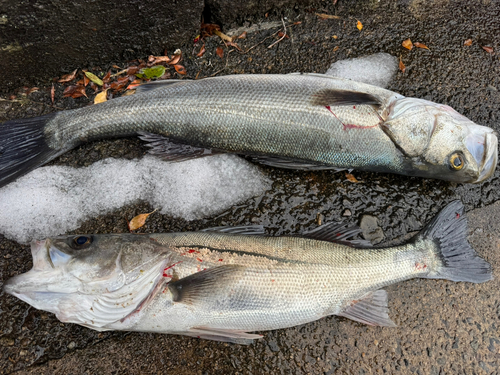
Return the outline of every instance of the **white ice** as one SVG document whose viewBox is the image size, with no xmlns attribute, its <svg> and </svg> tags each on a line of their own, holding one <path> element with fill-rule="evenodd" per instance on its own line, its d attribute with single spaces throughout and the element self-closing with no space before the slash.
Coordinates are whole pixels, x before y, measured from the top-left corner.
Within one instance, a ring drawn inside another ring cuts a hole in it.
<svg viewBox="0 0 500 375">
<path fill-rule="evenodd" d="M 381 87 L 386 88 L 396 72 L 398 68 L 397 58 L 387 53 L 379 53 L 358 58 L 343 60 L 333 63 L 325 74 L 337 77 L 340 77 Z"/>
<path fill-rule="evenodd" d="M 26 243 L 32 240 L 58 235 L 77 228 L 86 220 L 141 200 L 147 201 L 162 213 L 184 218 L 189 220 L 205 217 L 225 210 L 237 203 L 262 194 L 270 187 L 270 182 L 256 166 L 234 155 L 218 155 L 177 163 L 167 163 L 154 156 L 146 156 L 139 160 L 105 159 L 85 168 L 75 168 L 63 166 L 51 166 L 39 168 L 8 185 L 0 189 L 0 233 L 21 243 Z"/>
</svg>

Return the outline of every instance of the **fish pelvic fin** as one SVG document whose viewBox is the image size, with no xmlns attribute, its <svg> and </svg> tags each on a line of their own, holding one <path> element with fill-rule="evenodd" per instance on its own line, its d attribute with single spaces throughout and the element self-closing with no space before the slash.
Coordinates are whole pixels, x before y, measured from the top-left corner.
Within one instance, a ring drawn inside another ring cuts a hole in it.
<svg viewBox="0 0 500 375">
<path fill-rule="evenodd" d="M 415 242 L 432 240 L 433 247 L 438 260 L 435 269 L 431 269 L 429 273 L 421 278 L 440 279 L 445 279 L 457 282 L 464 281 L 476 283 L 481 283 L 493 279 L 491 265 L 483 259 L 479 257 L 469 244 L 466 238 L 467 234 L 467 221 L 463 204 L 458 199 L 447 205 L 415 238 Z"/>
<path fill-rule="evenodd" d="M 257 334 L 252 334 L 242 330 L 220 329 L 216 329 L 208 327 L 193 327 L 188 331 L 181 334 L 185 335 L 198 338 L 232 343 L 246 345 L 253 343 L 255 339 L 260 339 L 264 336 Z"/>
<path fill-rule="evenodd" d="M 54 118 L 55 114 L 49 114 L 44 116 L 32 118 L 8 121 L 0 125 L 0 187 L 2 187 L 34 169 L 45 164 L 59 155 L 61 151 L 50 148 L 46 141 L 44 133 L 44 128 L 49 121 Z"/>
<path fill-rule="evenodd" d="M 337 315 L 345 317 L 368 325 L 394 327 L 397 325 L 389 318 L 388 311 L 388 296 L 386 290 L 378 290 L 376 291 L 367 293 L 360 300 L 353 301 L 339 313 Z"/>
</svg>

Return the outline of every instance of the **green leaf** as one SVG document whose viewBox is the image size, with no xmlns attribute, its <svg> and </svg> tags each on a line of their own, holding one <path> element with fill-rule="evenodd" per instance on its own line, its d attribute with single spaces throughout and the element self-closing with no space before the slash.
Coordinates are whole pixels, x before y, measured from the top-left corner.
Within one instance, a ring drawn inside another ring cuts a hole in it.
<svg viewBox="0 0 500 375">
<path fill-rule="evenodd" d="M 155 79 L 159 78 L 164 75 L 166 70 L 164 66 L 162 65 L 158 65 L 150 68 L 144 68 L 139 71 L 136 75 L 138 78 L 147 79 Z"/>
<path fill-rule="evenodd" d="M 86 71 L 84 72 L 88 79 L 98 85 L 101 86 L 103 85 L 103 81 L 91 72 Z"/>
</svg>

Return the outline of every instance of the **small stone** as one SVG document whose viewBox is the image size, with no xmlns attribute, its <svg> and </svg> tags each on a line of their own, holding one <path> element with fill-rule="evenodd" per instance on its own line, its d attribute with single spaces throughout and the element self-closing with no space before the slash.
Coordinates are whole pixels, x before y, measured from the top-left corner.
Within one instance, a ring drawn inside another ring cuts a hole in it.
<svg viewBox="0 0 500 375">
<path fill-rule="evenodd" d="M 28 352 L 25 350 L 21 350 L 19 353 L 20 356 L 24 356 L 27 355 Z"/>
<path fill-rule="evenodd" d="M 76 347 L 76 343 L 72 341 L 72 342 L 69 343 L 67 347 L 69 347 L 67 348 L 71 350 L 74 349 Z"/>
<path fill-rule="evenodd" d="M 373 216 L 369 215 L 363 215 L 361 219 L 360 225 L 359 225 L 362 231 L 364 239 L 371 241 L 373 245 L 374 244 L 380 243 L 384 238 L 383 230 L 379 227 L 377 218 Z"/>
<path fill-rule="evenodd" d="M 346 209 L 343 214 L 344 217 L 347 217 L 352 215 L 351 211 L 348 209 Z"/>
</svg>

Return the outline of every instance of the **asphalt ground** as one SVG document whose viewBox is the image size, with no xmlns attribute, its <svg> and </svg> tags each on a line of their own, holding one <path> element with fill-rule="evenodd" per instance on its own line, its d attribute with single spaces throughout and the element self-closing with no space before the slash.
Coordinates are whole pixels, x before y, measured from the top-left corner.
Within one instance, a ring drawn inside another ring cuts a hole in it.
<svg viewBox="0 0 500 375">
<path fill-rule="evenodd" d="M 153 215 L 142 229 L 146 232 L 194 230 L 219 225 L 262 224 L 273 234 L 297 233 L 315 227 L 319 216 L 323 222 L 340 221 L 358 225 L 365 215 L 374 216 L 387 242 L 417 231 L 451 200 L 461 199 L 469 212 L 471 243 L 478 253 L 492 264 L 495 280 L 481 285 L 432 280 L 413 280 L 388 287 L 390 316 L 398 324 L 397 328 L 368 327 L 343 318 L 331 317 L 297 327 L 263 333 L 265 338 L 248 347 L 168 335 L 116 332 L 99 333 L 76 325 L 60 323 L 52 314 L 39 311 L 9 295 L 0 294 L 0 373 L 171 373 L 179 374 L 246 373 L 344 373 L 495 374 L 500 361 L 500 339 L 498 328 L 500 310 L 499 263 L 500 190 L 499 171 L 488 181 L 479 185 L 468 185 L 400 176 L 353 172 L 360 183 L 350 182 L 343 173 L 286 171 L 267 167 L 260 168 L 273 182 L 273 187 L 262 196 L 253 198 L 215 216 L 190 222 L 165 215 Z M 248 33 L 247 38 L 237 42 L 248 53 L 226 50 L 222 59 L 216 55 L 216 46 L 223 46 L 217 37 L 207 39 L 205 56 L 197 57 L 201 44 L 181 46 L 189 79 L 214 74 L 324 72 L 333 61 L 384 51 L 402 59 L 407 71 L 398 73 L 388 88 L 403 94 L 447 104 L 477 123 L 499 130 L 500 86 L 500 5 L 498 1 L 397 0 L 385 1 L 340 1 L 336 8 L 329 2 L 323 2 L 313 9 L 285 9 L 248 21 L 247 27 L 259 22 L 302 22 L 286 29 L 289 36 L 268 49 L 280 37 L 272 35 L 279 27 Z M 37 116 L 54 111 L 87 105 L 92 98 L 62 99 L 62 87 L 57 87 L 55 105 L 50 102 L 50 82 L 39 82 L 39 90 L 27 96 L 5 97 L 0 101 L 0 120 Z M 134 139 L 96 142 L 81 146 L 57 159 L 52 164 L 84 166 L 107 157 L 140 157 L 147 151 L 141 141 Z M 138 203 L 85 222 L 75 233 L 126 233 L 125 219 L 155 209 L 145 203 Z M 32 268 L 29 248 L 0 236 L 0 277 L 2 281 Z M 406 50 L 400 45 L 406 38 L 426 44 L 430 50 L 420 49 Z M 338 14 L 341 19 L 321 20 L 314 13 Z M 480 46 L 490 46 L 494 52 L 490 54 Z M 360 32 L 356 27 L 358 20 L 364 25 Z M 466 39 L 472 39 L 472 46 L 464 46 Z M 243 25 L 225 25 L 225 30 Z M 124 63 L 112 61 L 109 66 Z"/>
</svg>

